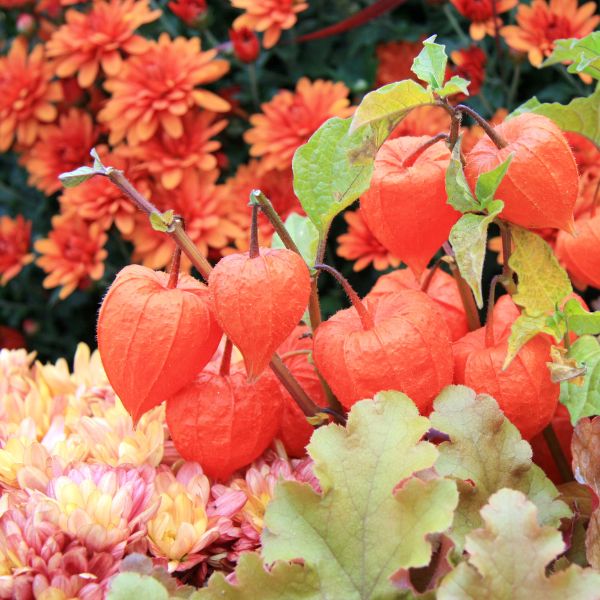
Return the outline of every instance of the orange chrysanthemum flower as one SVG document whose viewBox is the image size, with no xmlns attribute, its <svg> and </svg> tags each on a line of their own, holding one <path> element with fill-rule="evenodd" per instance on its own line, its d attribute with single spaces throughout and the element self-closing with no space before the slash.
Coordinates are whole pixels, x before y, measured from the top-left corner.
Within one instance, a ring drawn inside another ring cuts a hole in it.
<svg viewBox="0 0 600 600">
<path fill-rule="evenodd" d="M 471 21 L 469 32 L 472 39 L 476 40 L 480 40 L 484 38 L 486 34 L 494 35 L 494 14 L 492 2 L 496 0 L 450 0 L 459 13 Z M 519 0 L 498 0 L 496 3 L 496 13 L 500 14 L 514 8 L 517 4 Z M 497 23 L 501 24 L 499 18 Z"/>
<path fill-rule="evenodd" d="M 52 228 L 47 237 L 34 243 L 35 250 L 41 254 L 36 263 L 48 274 L 43 283 L 43 287 L 47 289 L 62 286 L 59 296 L 63 300 L 79 287 L 84 287 L 92 280 L 97 280 L 101 278 L 104 272 L 104 261 L 107 256 L 107 252 L 103 247 L 107 240 L 107 236 L 103 231 L 98 223 L 88 223 L 75 214 L 56 215 L 52 219 Z"/>
<path fill-rule="evenodd" d="M 263 156 L 261 167 L 266 171 L 272 169 L 284 170 L 291 166 L 293 156 L 297 148 L 307 142 L 311 135 L 330 117 L 348 117 L 353 111 L 348 98 L 349 90 L 343 83 L 318 80 L 311 83 L 307 78 L 300 78 L 295 91 L 281 90 L 271 101 L 261 105 L 263 113 L 250 116 L 251 129 L 244 133 L 244 140 L 251 145 L 250 154 L 255 157 Z"/>
<path fill-rule="evenodd" d="M 211 139 L 225 128 L 227 124 L 226 120 L 216 120 L 217 114 L 207 111 L 190 112 L 182 118 L 183 126 L 183 135 L 175 140 L 162 130 L 149 140 L 137 146 L 123 150 L 134 160 L 136 170 L 146 171 L 155 177 L 166 190 L 174 189 L 181 183 L 184 171 L 189 168 L 193 168 L 205 171 L 213 171 L 217 166 L 217 160 L 214 154 L 221 146 L 220 142 Z"/>
<path fill-rule="evenodd" d="M 503 26 L 501 33 L 508 45 L 515 50 L 526 52 L 532 65 L 539 66 L 545 57 L 550 55 L 554 47 L 555 40 L 566 38 L 582 38 L 592 32 L 600 22 L 600 16 L 594 15 L 597 5 L 593 2 L 588 2 L 579 7 L 577 0 L 550 0 L 549 4 L 544 0 L 533 0 L 530 6 L 523 4 L 519 5 L 516 18 L 518 25 Z"/>
<path fill-rule="evenodd" d="M 249 246 L 249 234 L 251 222 L 251 211 L 248 205 L 249 196 L 252 190 L 259 189 L 267 196 L 272 203 L 277 213 L 283 221 L 293 212 L 305 214 L 293 190 L 293 174 L 291 168 L 281 171 L 276 170 L 264 171 L 258 160 L 252 160 L 248 163 L 239 167 L 234 177 L 229 178 L 220 188 L 220 194 L 227 205 L 230 219 L 234 221 L 240 229 L 240 234 L 234 241 L 236 248 L 241 251 L 246 251 Z M 269 245 L 273 234 L 273 228 L 269 221 L 263 214 L 259 212 L 259 240 L 261 245 Z"/>
<path fill-rule="evenodd" d="M 51 82 L 53 71 L 45 59 L 43 46 L 38 44 L 28 56 L 27 51 L 27 43 L 26 38 L 20 37 L 15 39 L 8 55 L 0 58 L 0 152 L 7 151 L 15 139 L 24 147 L 30 147 L 37 139 L 41 124 L 53 122 L 57 116 L 57 110 L 54 103 L 62 99 L 62 92 L 59 82 Z"/>
<path fill-rule="evenodd" d="M 55 32 L 47 44 L 47 53 L 50 58 L 54 58 L 55 72 L 58 77 L 67 77 L 77 74 L 78 84 L 84 88 L 90 87 L 96 79 L 101 65 L 106 76 L 115 76 L 119 74 L 122 64 L 121 51 L 131 54 L 139 54 L 145 51 L 147 42 L 143 37 L 134 34 L 135 30 L 142 25 L 156 20 L 161 14 L 161 10 L 149 11 L 148 0 L 95 0 L 90 12 L 85 14 L 77 10 L 69 10 L 66 14 L 66 23 Z"/>
<path fill-rule="evenodd" d="M 353 266 L 353 271 L 361 271 L 373 263 L 373 267 L 378 270 L 384 270 L 390 267 L 398 267 L 401 261 L 390 253 L 374 236 L 363 217 L 359 208 L 355 211 L 346 211 L 343 216 L 348 225 L 348 232 L 337 237 L 338 245 L 336 253 L 341 257 L 355 262 Z"/>
<path fill-rule="evenodd" d="M 0 0 L 0 8 L 9 9 L 19 8 L 26 5 L 30 3 L 30 0 Z"/>
<path fill-rule="evenodd" d="M 182 37 L 171 40 L 167 34 L 161 34 L 158 41 L 149 42 L 147 51 L 140 55 L 132 56 L 125 61 L 120 72 L 105 83 L 105 88 L 112 93 L 112 97 L 97 117 L 110 128 L 110 143 L 115 144 L 126 138 L 132 146 L 148 140 L 161 128 L 172 138 L 180 138 L 183 134 L 183 117 L 192 107 L 197 106 L 216 112 L 226 112 L 230 105 L 217 95 L 204 89 L 197 89 L 198 85 L 214 82 L 229 70 L 229 63 L 224 60 L 215 60 L 216 50 L 201 52 L 199 38 L 186 39 Z"/>
<path fill-rule="evenodd" d="M 0 217 L 0 285 L 5 285 L 21 271 L 22 267 L 30 263 L 33 259 L 34 255 L 28 251 L 30 247 L 31 227 L 31 222 L 24 219 L 22 215 L 18 215 L 15 220 L 5 216 Z"/>
<path fill-rule="evenodd" d="M 205 256 L 215 252 L 219 257 L 222 249 L 240 234 L 239 228 L 229 219 L 228 208 L 217 193 L 215 182 L 218 177 L 218 171 L 205 172 L 187 169 L 179 186 L 173 190 L 157 190 L 153 195 L 152 200 L 160 210 L 174 209 L 175 213 L 183 217 L 186 231 L 195 244 Z M 134 245 L 133 260 L 153 269 L 159 269 L 169 264 L 174 248 L 172 240 L 167 236 L 152 229 L 147 216 L 143 215 L 136 218 L 136 223 L 132 233 L 127 237 Z M 190 265 L 188 259 L 182 256 L 182 268 L 189 269 Z"/>
<path fill-rule="evenodd" d="M 376 49 L 376 53 L 378 61 L 378 65 L 376 73 L 376 88 L 394 82 L 409 79 L 420 82 L 418 78 L 411 70 L 412 65 L 415 58 L 423 48 L 422 41 L 415 42 L 399 41 L 379 44 Z"/>
<path fill-rule="evenodd" d="M 278 42 L 282 31 L 292 28 L 297 20 L 297 14 L 307 9 L 309 5 L 303 0 L 231 0 L 232 6 L 247 11 L 235 19 L 233 25 L 235 29 L 246 27 L 256 32 L 264 32 L 263 43 L 264 48 L 271 48 Z"/>
<path fill-rule="evenodd" d="M 45 126 L 40 131 L 40 139 L 21 157 L 20 161 L 29 172 L 29 184 L 35 186 L 48 195 L 60 190 L 62 186 L 58 178 L 61 173 L 76 169 L 87 161 L 89 156 L 89 149 L 94 146 L 98 136 L 98 131 L 94 126 L 89 114 L 73 107 L 68 113 L 60 116 L 58 124 Z"/>
<path fill-rule="evenodd" d="M 135 223 L 136 207 L 117 187 L 104 177 L 96 176 L 76 187 L 66 188 L 59 199 L 61 205 L 61 209 L 64 214 L 76 214 L 86 220 L 98 224 L 101 230 L 107 230 L 114 223 L 122 234 L 127 235 L 132 233 Z M 129 162 L 118 153 L 109 155 L 105 146 L 97 149 L 102 160 L 105 164 L 124 171 L 130 176 L 132 183 L 144 194 L 148 193 L 148 182 L 136 175 Z"/>
</svg>

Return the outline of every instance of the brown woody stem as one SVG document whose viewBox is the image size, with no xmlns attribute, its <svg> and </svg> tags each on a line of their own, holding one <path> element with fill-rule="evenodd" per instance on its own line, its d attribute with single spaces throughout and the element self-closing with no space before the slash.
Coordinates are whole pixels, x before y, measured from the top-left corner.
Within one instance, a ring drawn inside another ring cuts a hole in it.
<svg viewBox="0 0 600 600">
<path fill-rule="evenodd" d="M 252 217 L 250 233 L 249 258 L 253 259 L 260 257 L 258 238 L 258 217 L 259 205 L 253 203 L 252 208 Z"/>
<path fill-rule="evenodd" d="M 371 315 L 367 310 L 364 304 L 350 284 L 339 271 L 325 264 L 315 264 L 315 269 L 321 270 L 326 272 L 333 276 L 342 287 L 347 295 L 351 303 L 356 310 L 358 314 L 364 329 L 367 330 L 374 328 L 374 322 Z"/>
<path fill-rule="evenodd" d="M 564 482 L 572 481 L 574 478 L 571 467 L 563 451 L 552 424 L 550 422 L 543 431 L 543 435 L 553 459 Z"/>
<path fill-rule="evenodd" d="M 455 107 L 455 110 L 465 113 L 472 117 L 482 128 L 495 145 L 500 149 L 505 148 L 508 144 L 505 139 L 501 137 L 490 123 L 470 107 L 462 104 Z"/>
<path fill-rule="evenodd" d="M 233 345 L 229 337 L 226 337 L 225 345 L 220 365 L 219 374 L 224 377 L 230 374 L 230 368 L 232 353 Z"/>
<path fill-rule="evenodd" d="M 285 366 L 279 356 L 275 353 L 270 363 L 270 367 L 297 404 L 305 414 L 311 416 L 322 410 L 312 401 L 297 381 Z M 178 244 L 194 266 L 207 281 L 212 267 L 184 230 L 182 221 L 176 219 L 173 224 L 172 231 L 167 232 Z M 149 216 L 154 213 L 161 217 L 161 212 L 137 191 L 126 178 L 123 172 L 110 167 L 104 175 L 133 201 L 135 205 Z"/>
<path fill-rule="evenodd" d="M 171 264 L 169 272 L 169 279 L 167 284 L 167 288 L 172 289 L 177 287 L 178 280 L 179 276 L 181 257 L 181 249 L 177 244 L 173 254 Z"/>
<path fill-rule="evenodd" d="M 452 275 L 455 279 L 467 318 L 469 330 L 473 331 L 481 327 L 478 310 L 471 289 L 460 273 L 454 257 L 454 253 L 449 243 L 445 242 L 443 246 L 445 252 L 453 259 L 448 262 Z"/>
<path fill-rule="evenodd" d="M 486 318 L 485 343 L 486 347 L 489 348 L 495 345 L 493 316 L 494 310 L 496 286 L 501 276 L 495 275 L 492 279 L 490 285 Z"/>
<path fill-rule="evenodd" d="M 509 262 L 512 250 L 512 237 L 509 223 L 498 218 L 497 223 L 499 227 L 501 235 L 503 260 L 502 283 L 509 294 L 513 295 L 517 290 L 514 278 L 514 273 L 509 264 Z"/>
<path fill-rule="evenodd" d="M 435 275 L 443 260 L 442 258 L 439 258 L 430 269 L 426 276 L 421 284 L 421 291 L 425 293 L 427 292 L 432 282 Z"/>
<path fill-rule="evenodd" d="M 460 128 L 462 120 L 462 114 L 460 111 L 452 110 L 451 115 L 451 122 L 450 133 L 448 139 L 448 144 L 450 151 L 452 151 L 458 140 L 460 132 Z"/>
<path fill-rule="evenodd" d="M 448 134 L 444 133 L 439 133 L 424 143 L 419 147 L 416 150 L 403 160 L 403 167 L 408 168 L 414 165 L 417 159 L 430 147 L 442 140 L 445 140 L 449 138 Z"/>
</svg>

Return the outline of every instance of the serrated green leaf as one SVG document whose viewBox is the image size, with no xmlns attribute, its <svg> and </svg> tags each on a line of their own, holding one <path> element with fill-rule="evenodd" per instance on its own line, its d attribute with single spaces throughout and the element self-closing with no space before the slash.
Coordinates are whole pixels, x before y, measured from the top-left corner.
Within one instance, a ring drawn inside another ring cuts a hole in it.
<svg viewBox="0 0 600 600">
<path fill-rule="evenodd" d="M 302 216 L 296 213 L 291 213 L 285 221 L 285 225 L 286 229 L 299 249 L 302 256 L 308 265 L 314 265 L 318 248 L 319 240 L 319 233 L 317 229 L 308 217 Z M 278 234 L 274 234 L 271 244 L 273 248 L 283 248 L 285 247 Z"/>
<path fill-rule="evenodd" d="M 526 112 L 531 112 L 546 116 L 556 123 L 563 131 L 575 132 L 586 137 L 600 148 L 600 85 L 591 96 L 580 98 L 576 98 L 566 105 L 562 105 L 558 103 L 541 103 L 534 97 L 511 113 L 510 118 Z"/>
<path fill-rule="evenodd" d="M 552 54 L 542 63 L 541 68 L 560 63 L 571 62 L 567 69 L 571 73 L 585 73 L 596 79 L 600 79 L 600 32 L 596 31 L 581 39 L 573 38 L 555 40 Z"/>
<path fill-rule="evenodd" d="M 445 46 L 440 44 L 435 43 L 436 35 L 435 34 L 423 41 L 423 48 L 413 62 L 411 69 L 419 78 L 427 83 L 436 91 L 443 88 L 446 71 L 446 67 L 448 58 L 445 51 Z"/>
<path fill-rule="evenodd" d="M 475 194 L 478 200 L 484 209 L 487 208 L 490 203 L 495 200 L 495 194 L 506 173 L 513 158 L 512 152 L 500 165 L 489 171 L 482 173 L 479 176 L 476 183 Z"/>
<path fill-rule="evenodd" d="M 480 212 L 482 208 L 473 195 L 465 177 L 461 159 L 461 146 L 462 138 L 459 138 L 453 149 L 450 162 L 446 171 L 445 180 L 446 193 L 448 198 L 448 204 L 460 212 L 464 213 L 469 212 Z"/>
<path fill-rule="evenodd" d="M 90 152 L 90 156 L 94 159 L 93 168 L 95 170 L 99 172 L 102 172 L 106 170 L 106 169 L 101 160 L 95 148 L 91 148 L 93 149 Z"/>
<path fill-rule="evenodd" d="M 568 599 L 597 600 L 600 583 L 600 574 L 589 568 L 585 569 L 575 565 L 548 575 L 546 567 L 567 549 L 561 533 L 554 527 L 541 526 L 539 510 L 521 492 L 509 489 L 502 489 L 489 498 L 489 503 L 480 511 L 485 526 L 472 532 L 466 538 L 467 561 L 460 564 L 445 577 L 438 589 L 437 598 L 441 600 L 479 600 L 483 598 L 519 600 L 543 599 L 548 600 L 564 600 Z"/>
<path fill-rule="evenodd" d="M 572 344 L 567 357 L 574 360 L 579 364 L 585 365 L 587 369 L 584 378 L 583 385 L 577 385 L 569 381 L 561 383 L 560 402 L 565 405 L 569 412 L 572 424 L 575 425 L 580 418 L 591 416 L 600 415 L 600 344 L 597 338 L 589 335 L 583 335 Z"/>
<path fill-rule="evenodd" d="M 349 135 L 351 119 L 332 118 L 322 125 L 308 141 L 296 151 L 293 161 L 294 181 L 294 190 L 308 216 L 321 234 L 325 235 L 333 218 L 356 199 L 368 188 L 373 168 L 373 160 L 358 160 L 353 165 L 348 155 L 350 150 L 360 146 L 372 133 L 366 128 Z"/>
<path fill-rule="evenodd" d="M 152 598 L 152 600 L 169 600 L 170 596 L 165 587 L 158 581 L 150 576 L 132 572 L 125 572 L 119 574 L 112 579 L 107 597 L 107 600 L 131 600 L 135 598 Z"/>
<path fill-rule="evenodd" d="M 587 334 L 596 335 L 600 334 L 600 311 L 590 312 L 583 308 L 579 302 L 575 299 L 569 299 L 565 305 L 563 311 L 567 320 L 568 329 L 578 335 L 583 335 Z"/>
<path fill-rule="evenodd" d="M 350 129 L 350 134 L 367 126 L 373 133 L 373 145 L 376 151 L 399 123 L 414 107 L 431 104 L 435 101 L 432 92 L 424 88 L 413 80 L 404 80 L 399 82 L 391 83 L 367 94 L 363 99 L 355 111 Z"/>
<path fill-rule="evenodd" d="M 511 230 L 514 249 L 509 261 L 510 266 L 518 276 L 518 283 L 517 292 L 513 297 L 514 302 L 524 308 L 530 316 L 547 315 L 553 312 L 572 291 L 572 287 L 568 275 L 558 262 L 550 246 L 538 235 L 520 227 L 512 226 Z"/>
<path fill-rule="evenodd" d="M 468 96 L 469 94 L 468 87 L 471 82 L 465 79 L 458 76 L 453 76 L 443 87 L 436 92 L 440 97 L 444 97 L 452 95 L 458 93 L 462 93 Z"/>
<path fill-rule="evenodd" d="M 314 470 L 323 491 L 319 495 L 308 485 L 290 481 L 280 482 L 266 511 L 262 554 L 267 562 L 299 558 L 316 571 L 320 579 L 323 597 L 350 600 L 397 597 L 398 593 L 389 577 L 400 568 L 428 565 L 431 557 L 431 547 L 426 538 L 429 533 L 445 531 L 450 524 L 458 496 L 454 482 L 432 478 L 425 481 L 413 477 L 413 473 L 431 468 L 437 457 L 436 447 L 421 438 L 430 426 L 428 420 L 420 416 L 415 406 L 405 395 L 398 392 L 380 392 L 374 399 L 358 402 L 352 407 L 346 427 L 332 425 L 316 430 L 307 449 L 314 460 Z"/>
<path fill-rule="evenodd" d="M 94 168 L 85 166 L 83 166 L 69 172 L 61 173 L 58 177 L 64 187 L 69 188 L 75 187 L 95 176 L 97 172 Z"/>
<path fill-rule="evenodd" d="M 496 210 L 487 215 L 479 215 L 468 213 L 463 215 L 451 229 L 449 237 L 461 275 L 469 285 L 473 291 L 476 302 L 480 309 L 483 305 L 481 285 L 484 261 L 487 248 L 487 234 L 489 225 L 503 209 L 504 203 L 500 202 L 495 206 Z"/>
<path fill-rule="evenodd" d="M 436 471 L 441 475 L 456 478 L 459 482 L 460 499 L 450 535 L 460 551 L 464 543 L 465 535 L 482 524 L 480 510 L 495 492 L 505 487 L 522 491 L 539 509 L 541 523 L 556 526 L 562 517 L 571 515 L 569 509 L 563 502 L 556 500 L 559 492 L 539 467 L 531 463 L 531 447 L 522 439 L 518 430 L 506 419 L 493 398 L 485 394 L 478 394 L 464 386 L 448 386 L 438 396 L 434 403 L 434 411 L 430 417 L 431 424 L 436 429 L 447 434 L 451 440 L 437 446 L 440 454 L 435 466 Z"/>
<path fill-rule="evenodd" d="M 512 325 L 508 343 L 507 355 L 503 364 L 503 370 L 507 368 L 523 346 L 537 335 L 543 332 L 552 335 L 554 331 L 546 326 L 548 318 L 545 314 L 533 315 L 533 316 L 523 312 Z"/>
<path fill-rule="evenodd" d="M 157 231 L 162 232 L 167 232 L 173 222 L 174 214 L 174 210 L 169 210 L 162 213 L 151 213 L 149 218 L 152 228 Z"/>
<path fill-rule="evenodd" d="M 306 565 L 277 562 L 267 571 L 259 555 L 255 553 L 242 553 L 235 571 L 236 580 L 234 584 L 227 581 L 223 573 L 215 572 L 210 579 L 206 588 L 199 590 L 191 600 L 325 600 L 326 596 L 321 593 L 319 579 L 315 572 Z"/>
</svg>

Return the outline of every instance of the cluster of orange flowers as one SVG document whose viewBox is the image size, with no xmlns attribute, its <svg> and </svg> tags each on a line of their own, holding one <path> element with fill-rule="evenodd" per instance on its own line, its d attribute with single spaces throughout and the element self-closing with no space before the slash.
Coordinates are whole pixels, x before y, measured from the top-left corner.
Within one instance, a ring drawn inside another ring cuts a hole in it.
<svg viewBox="0 0 600 600">
<path fill-rule="evenodd" d="M 159 19 L 162 11 L 151 8 L 149 0 L 94 0 L 80 9 L 71 8 L 75 0 L 42 0 L 34 8 L 43 42 L 31 47 L 25 36 L 16 38 L 0 61 L 0 151 L 15 149 L 29 175 L 29 183 L 48 195 L 59 193 L 60 214 L 55 216 L 46 239 L 35 240 L 36 260 L 31 251 L 31 224 L 21 218 L 0 220 L 0 284 L 5 284 L 32 260 L 47 273 L 45 288 L 60 287 L 60 299 L 102 277 L 112 225 L 133 247 L 132 259 L 156 269 L 168 265 L 173 248 L 171 241 L 152 229 L 148 221 L 106 180 L 95 178 L 75 189 L 62 190 L 57 176 L 89 162 L 88 151 L 96 145 L 104 163 L 124 170 L 132 181 L 161 210 L 173 209 L 185 219 L 187 231 L 201 250 L 213 260 L 233 249 L 246 249 L 250 221 L 247 205 L 248 193 L 255 187 L 266 192 L 284 220 L 292 211 L 303 212 L 293 192 L 291 164 L 294 153 L 328 117 L 348 117 L 352 112 L 348 88 L 342 83 L 301 78 L 294 91 L 283 90 L 261 106 L 261 113 L 249 116 L 249 128 L 244 135 L 252 159 L 223 182 L 219 142 L 215 138 L 227 127 L 233 108 L 228 94 L 212 91 L 231 66 L 215 49 L 203 50 L 199 38 L 172 37 L 163 32 L 156 41 L 140 36 L 138 29 Z M 555 38 L 583 37 L 600 23 L 593 1 L 579 7 L 576 0 L 534 0 L 530 6 L 519 4 L 515 25 L 504 26 L 500 18 L 494 23 L 492 0 L 451 0 L 455 8 L 471 22 L 470 34 L 475 41 L 498 30 L 512 49 L 526 54 L 536 66 L 551 52 Z M 292 28 L 309 3 L 299 0 L 230 0 L 233 7 L 243 11 L 233 22 L 233 47 L 260 32 L 264 49 L 274 47 L 284 30 Z M 356 261 L 356 270 L 374 262 L 376 269 L 398 264 L 371 235 L 359 212 L 346 214 L 349 232 L 340 238 L 339 255 Z M 420 42 L 389 42 L 378 46 L 377 86 L 414 76 L 409 69 L 421 46 Z M 476 45 L 452 52 L 448 76 L 457 75 L 471 80 L 471 95 L 478 94 L 485 77 L 486 55 Z M 425 118 L 417 111 L 403 122 L 396 134 L 425 135 L 447 128 L 444 112 L 434 111 Z M 167 7 L 190 24 L 206 11 L 205 0 L 172 0 Z M 502 0 L 495 5 L 498 15 L 516 6 L 518 0 Z M 261 221 L 261 241 L 268 244 L 272 231 L 269 223 Z M 0 0 L 4 9 L 24 6 L 24 0 Z"/>
</svg>

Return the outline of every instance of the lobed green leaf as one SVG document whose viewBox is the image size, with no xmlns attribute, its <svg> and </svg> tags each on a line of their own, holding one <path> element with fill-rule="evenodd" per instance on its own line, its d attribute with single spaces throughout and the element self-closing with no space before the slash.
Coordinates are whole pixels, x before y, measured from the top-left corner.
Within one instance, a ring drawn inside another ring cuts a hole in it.
<svg viewBox="0 0 600 600">
<path fill-rule="evenodd" d="M 423 48 L 414 60 L 411 69 L 421 80 L 426 82 L 435 91 L 439 90 L 444 87 L 444 83 L 446 72 L 446 66 L 448 60 L 444 45 L 435 43 L 436 35 L 435 34 L 423 41 Z"/>
<path fill-rule="evenodd" d="M 552 54 L 542 63 L 541 67 L 545 67 L 560 63 L 571 62 L 567 70 L 571 73 L 584 73 L 596 79 L 600 79 L 600 31 L 595 31 L 581 39 L 575 38 L 563 39 L 555 40 Z"/>
</svg>

